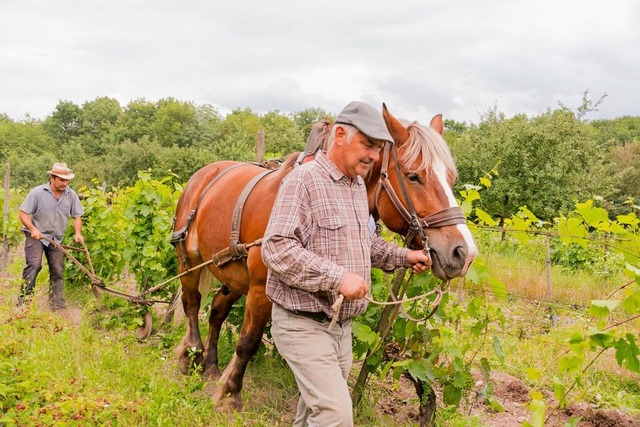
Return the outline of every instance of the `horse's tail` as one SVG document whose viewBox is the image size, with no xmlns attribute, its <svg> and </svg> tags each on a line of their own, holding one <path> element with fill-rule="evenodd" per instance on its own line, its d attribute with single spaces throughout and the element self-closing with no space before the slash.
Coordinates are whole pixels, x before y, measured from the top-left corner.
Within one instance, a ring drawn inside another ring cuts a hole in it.
<svg viewBox="0 0 640 427">
<path fill-rule="evenodd" d="M 200 293 L 203 300 L 214 290 L 213 285 L 215 281 L 215 277 L 208 268 L 203 268 L 200 275 L 198 289 Z"/>
</svg>

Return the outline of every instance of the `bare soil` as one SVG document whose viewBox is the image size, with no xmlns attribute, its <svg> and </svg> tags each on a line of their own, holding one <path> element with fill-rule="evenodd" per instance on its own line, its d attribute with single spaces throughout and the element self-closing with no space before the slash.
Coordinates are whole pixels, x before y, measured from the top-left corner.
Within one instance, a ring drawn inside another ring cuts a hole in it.
<svg viewBox="0 0 640 427">
<path fill-rule="evenodd" d="M 482 426 L 495 427 L 504 427 L 521 426 L 523 422 L 527 421 L 531 422 L 531 414 L 527 407 L 530 400 L 530 389 L 522 380 L 503 372 L 493 372 L 491 380 L 494 385 L 493 395 L 504 407 L 504 411 L 495 412 L 479 398 L 475 391 L 472 392 L 470 398 L 463 402 L 458 411 L 463 414 L 476 417 Z M 416 395 L 413 385 L 409 380 L 402 378 L 399 383 L 394 385 L 389 382 L 371 385 L 375 387 L 384 387 L 385 391 L 375 403 L 375 412 L 393 419 L 393 425 L 402 426 L 419 425 L 418 404 Z M 640 415 L 630 415 L 619 411 L 599 409 L 587 403 L 574 403 L 566 408 L 557 410 L 546 423 L 547 427 L 563 426 L 573 418 L 581 417 L 577 425 L 581 427 L 640 427 Z M 556 402 L 551 392 L 547 392 L 544 397 L 550 406 L 547 410 L 547 415 L 555 408 Z M 436 390 L 438 397 L 438 405 L 443 406 L 440 391 Z M 482 375 L 478 373 L 474 376 L 476 381 L 482 381 Z"/>
<path fill-rule="evenodd" d="M 494 412 L 486 405 L 478 400 L 469 402 L 465 407 L 460 409 L 478 417 L 484 425 L 495 427 L 519 426 L 525 421 L 530 421 L 530 414 L 527 408 L 530 398 L 530 388 L 520 379 L 503 372 L 493 372 L 491 380 L 494 384 L 493 396 L 505 407 L 503 412 Z M 550 426 L 563 426 L 572 418 L 580 417 L 579 426 L 586 427 L 606 427 L 610 426 L 625 427 L 640 426 L 640 416 L 632 416 L 619 411 L 599 409 L 585 403 L 574 403 L 566 408 L 557 410 L 545 425 Z M 551 392 L 545 392 L 545 398 L 549 404 L 547 415 L 555 408 L 557 403 Z M 475 380 L 481 380 L 481 374 L 477 373 Z"/>
</svg>

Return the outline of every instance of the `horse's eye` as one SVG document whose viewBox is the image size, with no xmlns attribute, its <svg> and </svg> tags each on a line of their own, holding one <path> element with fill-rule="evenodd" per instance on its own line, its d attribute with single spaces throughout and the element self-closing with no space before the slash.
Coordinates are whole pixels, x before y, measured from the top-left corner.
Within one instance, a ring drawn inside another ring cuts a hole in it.
<svg viewBox="0 0 640 427">
<path fill-rule="evenodd" d="M 409 181 L 419 183 L 420 181 L 419 175 L 416 173 L 408 173 L 406 176 Z"/>
</svg>

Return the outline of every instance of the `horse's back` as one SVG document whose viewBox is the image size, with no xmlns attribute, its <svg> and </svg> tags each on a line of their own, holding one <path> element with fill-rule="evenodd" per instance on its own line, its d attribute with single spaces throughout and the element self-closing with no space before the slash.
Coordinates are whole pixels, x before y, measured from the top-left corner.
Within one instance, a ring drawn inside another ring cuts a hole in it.
<svg viewBox="0 0 640 427">
<path fill-rule="evenodd" d="M 204 166 L 193 174 L 188 181 L 178 201 L 176 211 L 174 229 L 178 229 L 184 226 L 191 210 L 195 208 L 198 200 L 207 187 L 221 172 L 237 163 L 232 161 L 220 161 Z"/>
<path fill-rule="evenodd" d="M 228 161 L 219 161 L 206 166 L 197 171 L 189 180 L 179 200 L 176 213 L 175 230 L 183 228 L 192 214 L 193 218 L 188 230 L 188 246 L 199 253 L 202 259 L 207 259 L 229 246 L 235 216 L 241 215 L 236 223 L 241 243 L 250 243 L 262 237 L 266 228 L 280 182 L 290 169 L 288 165 L 280 169 L 271 171 L 257 164 Z M 251 180 L 264 173 L 263 177 L 251 186 Z M 248 193 L 243 196 L 243 191 Z"/>
</svg>

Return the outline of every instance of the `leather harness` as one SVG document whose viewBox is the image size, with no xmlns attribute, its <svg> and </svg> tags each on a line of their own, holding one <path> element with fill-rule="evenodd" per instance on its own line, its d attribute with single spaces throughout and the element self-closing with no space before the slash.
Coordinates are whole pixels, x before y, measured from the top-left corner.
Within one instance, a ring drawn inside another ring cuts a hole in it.
<svg viewBox="0 0 640 427">
<path fill-rule="evenodd" d="M 380 195 L 384 189 L 387 193 L 389 198 L 394 206 L 409 226 L 408 232 L 404 237 L 404 243 L 407 248 L 418 233 L 420 236 L 425 254 L 430 257 L 430 249 L 428 245 L 428 238 L 424 228 L 436 228 L 460 224 L 466 224 L 466 220 L 463 212 L 460 207 L 450 207 L 437 212 L 422 218 L 418 217 L 417 213 L 410 198 L 398 164 L 396 144 L 385 143 L 383 158 L 379 181 L 376 187 L 375 200 L 376 208 Z M 393 157 L 397 178 L 399 182 L 403 197 L 408 207 L 408 209 L 403 205 L 389 181 L 388 168 L 390 153 Z"/>
<path fill-rule="evenodd" d="M 467 223 L 461 207 L 450 207 L 424 217 L 418 217 L 417 213 L 409 196 L 397 159 L 397 150 L 395 144 L 387 142 L 384 148 L 380 177 L 375 190 L 375 201 L 376 209 L 382 191 L 386 191 L 392 204 L 408 224 L 408 230 L 404 238 L 404 243 L 407 248 L 418 234 L 423 244 L 423 251 L 430 257 L 430 250 L 425 228 L 436 228 Z M 251 179 L 244 188 L 236 203 L 232 217 L 230 243 L 228 247 L 213 255 L 212 262 L 216 267 L 221 267 L 230 262 L 245 258 L 248 254 L 248 248 L 261 245 L 262 238 L 249 243 L 240 243 L 240 228 L 244 204 L 257 183 L 276 169 L 269 169 L 260 173 Z M 201 193 L 184 226 L 172 234 L 171 243 L 182 248 L 184 253 L 182 261 L 184 268 L 189 267 L 185 242 L 191 224 L 197 212 L 199 204 L 209 189 L 223 176 L 232 170 L 241 166 L 255 163 L 238 163 L 223 170 L 211 180 Z M 393 156 L 396 174 L 399 182 L 402 195 L 407 207 L 405 207 L 390 183 L 388 174 L 389 156 Z M 300 154 L 297 164 L 309 161 L 305 158 L 316 153 L 317 148 L 310 152 L 306 150 Z"/>
</svg>

